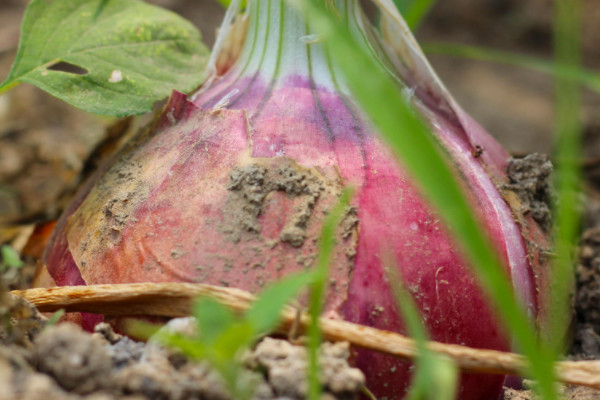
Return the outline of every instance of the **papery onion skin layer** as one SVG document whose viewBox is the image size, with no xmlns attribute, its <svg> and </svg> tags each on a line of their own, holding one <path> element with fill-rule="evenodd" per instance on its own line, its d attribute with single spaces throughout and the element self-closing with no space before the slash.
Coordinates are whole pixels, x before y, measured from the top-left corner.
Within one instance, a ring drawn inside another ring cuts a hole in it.
<svg viewBox="0 0 600 400">
<path fill-rule="evenodd" d="M 413 296 L 433 340 L 489 349 L 510 350 L 510 338 L 504 333 L 451 235 L 361 113 L 322 44 L 311 42 L 310 27 L 294 10 L 276 0 L 253 1 L 249 7 L 250 20 L 244 48 L 236 63 L 190 98 L 176 91 L 152 127 L 143 131 L 85 185 L 61 218 L 45 254 L 47 269 L 57 285 L 179 281 L 227 285 L 259 293 L 265 284 L 310 267 L 317 254 L 317 243 L 325 214 L 335 204 L 344 185 L 352 185 L 357 191 L 340 227 L 331 272 L 325 315 L 391 331 L 404 332 L 384 268 L 397 265 L 406 286 Z M 532 318 L 544 312 L 537 288 L 546 285 L 539 249 L 546 248 L 545 235 L 530 217 L 514 212 L 496 186 L 505 181 L 504 171 L 508 154 L 481 128 L 464 114 L 459 117 L 443 107 L 435 94 L 418 87 L 407 92 L 445 149 L 485 230 L 500 254 L 518 296 Z M 405 395 L 411 377 L 410 363 L 367 351 L 357 350 L 353 362 L 366 373 L 368 387 L 378 398 L 399 399 Z M 459 399 L 492 399 L 499 395 L 504 377 L 462 374 Z M 337 1 L 338 10 L 355 35 L 371 47 L 384 46 L 368 26 L 356 1 Z M 98 317 L 84 316 L 83 325 L 95 322 Z M 512 206 L 519 201 L 508 193 Z M 412 134 L 399 127 L 399 134 Z"/>
</svg>

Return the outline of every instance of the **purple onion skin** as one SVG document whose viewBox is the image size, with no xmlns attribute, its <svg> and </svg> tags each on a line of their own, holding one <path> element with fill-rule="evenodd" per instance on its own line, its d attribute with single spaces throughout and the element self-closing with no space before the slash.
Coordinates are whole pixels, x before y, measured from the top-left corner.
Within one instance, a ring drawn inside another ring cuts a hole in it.
<svg viewBox="0 0 600 400">
<path fill-rule="evenodd" d="M 388 259 L 397 266 L 406 287 L 413 296 L 433 340 L 495 350 L 510 350 L 510 337 L 504 332 L 453 238 L 348 95 L 317 84 L 306 76 L 282 73 L 276 79 L 256 73 L 246 77 L 236 65 L 192 100 L 176 91 L 152 128 L 142 132 L 83 188 L 61 218 L 45 254 L 46 267 L 57 285 L 182 281 L 226 285 L 259 293 L 265 284 L 309 267 L 317 254 L 317 242 L 326 211 L 334 205 L 344 185 L 351 185 L 357 190 L 353 201 L 357 223 L 350 212 L 339 229 L 326 305 L 326 316 L 400 333 L 405 332 L 384 268 Z M 495 186 L 506 180 L 503 172 L 508 155 L 481 127 L 471 120 L 463 127 L 445 113 L 428 106 L 424 94 L 422 108 L 436 136 L 442 142 L 476 213 L 503 260 L 518 295 L 532 316 L 543 314 L 543 301 L 537 289 L 546 285 L 539 255 L 528 251 L 528 240 L 545 247 L 545 235 L 530 218 L 516 214 Z M 405 396 L 411 377 L 410 363 L 368 351 L 356 350 L 354 362 L 366 374 L 368 387 L 378 398 L 399 399 Z M 499 396 L 504 377 L 462 373 L 458 399 L 491 399 Z M 214 107 L 227 93 L 235 93 L 224 106 Z M 89 325 L 98 318 L 83 315 L 82 323 Z M 475 151 L 478 145 L 485 149 L 479 156 Z"/>
</svg>

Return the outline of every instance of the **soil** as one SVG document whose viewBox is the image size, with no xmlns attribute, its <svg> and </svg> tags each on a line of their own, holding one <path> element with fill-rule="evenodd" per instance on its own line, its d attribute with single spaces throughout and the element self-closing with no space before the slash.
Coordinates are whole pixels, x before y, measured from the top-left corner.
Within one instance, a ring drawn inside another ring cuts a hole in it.
<svg viewBox="0 0 600 400">
<path fill-rule="evenodd" d="M 225 400 L 229 397 L 220 379 L 207 365 L 192 362 L 153 343 L 138 342 L 115 333 L 107 324 L 98 325 L 94 334 L 84 333 L 74 325 L 62 324 L 53 326 L 28 303 L 8 295 L 7 290 L 28 288 L 53 221 L 85 178 L 133 132 L 146 123 L 150 116 L 118 121 L 82 113 L 31 86 L 21 85 L 0 98 L 0 244 L 9 244 L 22 254 L 26 266 L 1 272 L 0 283 L 0 399 L 133 399 L 198 399 Z M 496 137 L 517 158 L 508 172 L 511 180 L 505 189 L 515 191 L 531 216 L 547 227 L 552 219 L 547 205 L 551 199 L 548 183 L 551 167 L 544 155 L 521 156 L 532 153 L 550 153 L 553 127 L 553 80 L 536 72 L 463 58 L 431 55 L 432 64 L 462 106 Z M 420 43 L 443 41 L 482 46 L 546 58 L 551 56 L 552 8 L 551 0 L 439 0 L 417 34 Z M 583 103 L 585 194 L 585 215 L 578 253 L 577 288 L 569 358 L 580 360 L 600 359 L 600 166 L 600 97 L 586 90 Z M 307 387 L 301 378 L 307 360 L 303 348 L 282 340 L 266 338 L 246 355 L 244 373 L 257 384 L 254 399 L 302 399 Z M 319 192 L 319 180 L 304 172 L 300 179 L 308 180 L 310 186 L 298 186 L 298 171 L 287 184 L 270 175 L 256 184 L 257 165 L 232 173 L 231 200 L 255 204 L 237 227 L 252 230 L 254 214 L 268 191 L 282 190 L 308 199 L 283 240 L 302 244 L 303 218 L 311 213 L 311 203 Z M 324 344 L 321 350 L 326 391 L 324 398 L 355 399 L 365 383 L 361 373 L 348 365 L 348 348 L 343 344 Z M 6 76 L 16 53 L 20 23 L 27 0 L 0 0 L 0 80 Z M 155 0 L 151 1 L 175 10 L 200 26 L 207 43 L 211 44 L 223 11 L 215 1 Z M 596 49 L 600 38 L 600 3 L 596 0 L 584 0 L 584 62 L 588 68 L 600 69 L 600 52 Z M 581 387 L 562 388 L 565 399 L 600 399 L 600 393 Z M 505 399 L 532 399 L 531 390 L 506 389 Z M 345 220 L 351 233 L 356 228 L 356 209 L 349 209 Z M 117 225 L 126 210 L 106 209 Z M 257 188 L 255 200 L 248 191 L 251 182 Z"/>
<path fill-rule="evenodd" d="M 517 194 L 521 201 L 522 206 L 519 212 L 522 214 L 531 214 L 532 218 L 546 231 L 550 230 L 552 224 L 551 213 L 551 175 L 553 167 L 547 156 L 542 154 L 534 153 L 521 158 L 514 157 L 509 160 L 509 164 L 507 170 L 507 175 L 509 183 L 502 185 L 502 190 L 509 190 Z"/>
<path fill-rule="evenodd" d="M 600 301 L 600 209 L 597 204 L 588 208 L 587 224 L 581 239 L 580 258 L 577 267 L 577 288 L 575 302 L 574 333 L 574 339 L 571 354 L 577 359 L 600 359 L 600 310 L 598 306 Z"/>
<path fill-rule="evenodd" d="M 19 343 L 4 336 L 0 348 L 0 399 L 38 399 L 42 397 L 53 399 L 115 399 L 145 399 L 176 400 L 199 399 L 228 400 L 232 398 L 220 377 L 209 365 L 203 362 L 193 362 L 173 350 L 168 350 L 154 342 L 142 343 L 116 333 L 105 323 L 98 324 L 93 334 L 82 331 L 80 327 L 67 323 L 49 326 L 43 321 L 46 326 L 33 332 L 26 332 Z M 243 357 L 243 368 L 239 378 L 248 381 L 253 389 L 251 399 L 257 400 L 280 399 L 305 399 L 307 391 L 307 383 L 303 373 L 307 368 L 306 347 L 292 344 L 285 340 L 266 337 Z M 350 350 L 347 343 L 326 343 L 321 346 L 320 360 L 323 371 L 324 398 L 349 400 L 356 399 L 363 388 L 365 380 L 362 373 L 348 364 Z M 186 330 L 186 326 L 194 323 L 191 318 L 171 321 L 168 326 Z"/>
</svg>

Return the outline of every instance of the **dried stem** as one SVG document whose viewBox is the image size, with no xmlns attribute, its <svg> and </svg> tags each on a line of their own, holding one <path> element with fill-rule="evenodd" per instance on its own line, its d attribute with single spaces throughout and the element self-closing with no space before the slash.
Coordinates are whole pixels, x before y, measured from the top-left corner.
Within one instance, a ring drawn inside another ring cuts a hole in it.
<svg viewBox="0 0 600 400">
<path fill-rule="evenodd" d="M 52 312 L 63 308 L 68 312 L 87 312 L 115 316 L 147 315 L 151 316 L 180 317 L 189 315 L 193 299 L 200 296 L 208 296 L 239 312 L 248 309 L 255 297 L 248 292 L 237 289 L 200 284 L 176 283 L 139 283 L 60 287 L 44 289 L 40 288 L 12 292 L 12 294 L 20 296 L 34 304 L 41 312 Z M 399 334 L 342 321 L 322 318 L 320 324 L 324 338 L 331 341 L 346 341 L 355 346 L 380 352 L 407 359 L 413 359 L 418 355 L 414 340 Z M 463 370 L 482 373 L 521 375 L 527 375 L 527 360 L 522 355 L 497 351 L 476 349 L 458 345 L 429 342 L 428 346 L 432 351 L 450 358 Z M 600 361 L 560 361 L 555 364 L 557 378 L 562 382 L 600 389 Z M 304 312 L 299 319 L 297 310 L 288 306 L 282 312 L 282 322 L 278 330 L 284 334 L 299 324 L 303 329 L 309 325 L 310 317 Z"/>
</svg>

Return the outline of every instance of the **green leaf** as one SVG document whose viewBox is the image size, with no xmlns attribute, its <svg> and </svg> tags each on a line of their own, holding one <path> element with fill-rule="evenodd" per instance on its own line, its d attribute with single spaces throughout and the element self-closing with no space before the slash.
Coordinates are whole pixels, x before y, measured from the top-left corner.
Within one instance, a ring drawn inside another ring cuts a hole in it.
<svg viewBox="0 0 600 400">
<path fill-rule="evenodd" d="M 246 313 L 245 318 L 253 327 L 255 334 L 261 334 L 270 332 L 275 328 L 280 320 L 280 315 L 282 308 L 292 300 L 297 295 L 300 290 L 313 280 L 314 274 L 309 271 L 289 276 L 271 285 L 262 292 L 260 296 Z"/>
<path fill-rule="evenodd" d="M 13 268 L 21 268 L 24 264 L 19 255 L 13 248 L 7 245 L 2 245 L 0 249 L 0 253 L 2 257 L 2 264 L 0 265 L 5 265 L 6 267 Z"/>
<path fill-rule="evenodd" d="M 134 0 L 33 0 L 27 8 L 21 29 L 21 36 L 17 56 L 8 77 L 0 86 L 0 93 L 20 82 L 26 82 L 37 86 L 51 94 L 83 110 L 101 114 L 120 116 L 144 113 L 152 109 L 153 103 L 168 96 L 173 89 L 186 92 L 194 89 L 202 82 L 204 66 L 207 60 L 208 50 L 202 43 L 200 34 L 192 24 L 172 12 Z"/>
<path fill-rule="evenodd" d="M 193 309 L 193 315 L 197 320 L 201 341 L 207 344 L 213 343 L 236 321 L 236 317 L 231 310 L 214 299 L 208 298 L 201 298 L 195 302 Z"/>
</svg>

